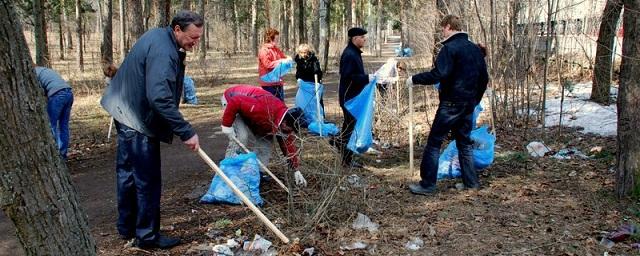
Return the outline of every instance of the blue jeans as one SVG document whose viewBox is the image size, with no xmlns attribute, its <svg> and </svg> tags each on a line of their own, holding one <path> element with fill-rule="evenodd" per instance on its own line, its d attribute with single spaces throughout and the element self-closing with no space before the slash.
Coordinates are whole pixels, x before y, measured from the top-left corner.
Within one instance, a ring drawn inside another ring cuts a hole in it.
<svg viewBox="0 0 640 256">
<path fill-rule="evenodd" d="M 142 243 L 151 243 L 159 237 L 160 219 L 161 173 L 160 142 L 116 121 L 116 126 L 118 137 L 116 171 L 118 214 L 117 229 L 121 236 L 128 237 L 135 237 Z"/>
<path fill-rule="evenodd" d="M 420 167 L 421 183 L 422 187 L 434 187 L 437 181 L 438 161 L 442 144 L 449 131 L 451 131 L 456 141 L 461 169 L 461 174 L 463 182 L 466 187 L 475 187 L 479 186 L 478 176 L 473 163 L 472 149 L 473 145 L 470 135 L 472 128 L 472 118 L 475 105 L 471 103 L 465 103 L 441 102 L 439 106 L 424 150 Z"/>
<path fill-rule="evenodd" d="M 69 128 L 70 115 L 73 102 L 73 94 L 71 88 L 65 88 L 55 93 L 48 98 L 47 111 L 49 118 L 51 131 L 56 142 L 59 151 L 62 158 L 66 160 L 69 144 L 69 139 L 70 135 Z"/>
<path fill-rule="evenodd" d="M 281 100 L 284 101 L 284 90 L 282 85 L 278 85 L 276 86 L 263 86 L 262 88 L 267 91 L 269 92 Z"/>
</svg>

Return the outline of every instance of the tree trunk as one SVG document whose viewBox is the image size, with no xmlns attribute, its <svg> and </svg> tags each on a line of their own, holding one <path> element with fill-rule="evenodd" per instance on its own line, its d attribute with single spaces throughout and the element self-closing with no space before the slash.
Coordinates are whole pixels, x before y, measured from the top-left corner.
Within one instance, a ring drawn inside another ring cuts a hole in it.
<svg viewBox="0 0 640 256">
<path fill-rule="evenodd" d="M 60 156 L 51 133 L 46 112 L 46 100 L 37 81 L 30 60 L 30 56 L 19 19 L 11 0 L 0 0 L 0 16 L 4 18 L 0 23 L 0 65 L 0 84 L 3 88 L 0 92 L 0 120 L 4 120 L 1 127 L 0 147 L 7 150 L 0 151 L 0 207 L 15 225 L 17 237 L 24 249 L 26 255 L 96 255 L 96 245 L 91 236 L 85 212 L 80 206 L 79 199 L 72 184 L 68 169 Z"/>
<path fill-rule="evenodd" d="M 128 26 L 127 44 L 127 48 L 131 48 L 136 41 L 144 32 L 143 28 L 142 11 L 142 4 L 141 0 L 127 0 L 127 6 L 125 7 L 125 11 L 127 19 L 126 23 Z"/>
<path fill-rule="evenodd" d="M 83 44 L 82 35 L 83 37 L 82 22 L 82 17 L 81 2 L 80 0 L 76 0 L 75 2 L 76 10 L 76 28 L 78 45 L 77 50 L 77 62 L 80 72 L 84 72 Z"/>
<path fill-rule="evenodd" d="M 623 23 L 624 33 L 620 79 L 619 94 L 617 101 L 618 118 L 617 129 L 617 160 L 616 193 L 621 198 L 629 195 L 640 196 L 640 184 L 638 183 L 640 176 L 640 130 L 637 128 L 640 123 L 640 37 L 640 20 L 636 11 L 640 9 L 640 0 L 624 0 L 624 6 L 625 10 Z"/>
<path fill-rule="evenodd" d="M 376 38 L 376 56 L 380 57 L 382 53 L 382 23 L 383 8 L 383 4 L 382 0 L 377 0 L 377 6 L 376 12 L 377 10 L 376 19 L 376 32 L 375 30 Z"/>
<path fill-rule="evenodd" d="M 102 17 L 103 9 L 103 2 L 99 0 L 97 0 L 98 10 L 97 9 L 96 20 L 96 28 L 95 33 L 100 34 L 102 34 L 102 30 L 103 16 Z"/>
<path fill-rule="evenodd" d="M 104 1 L 105 5 L 106 12 L 102 20 L 103 22 L 102 27 L 103 25 L 103 36 L 101 44 L 101 61 L 103 65 L 109 65 L 113 64 L 113 49 L 112 34 L 113 28 L 112 30 L 113 21 L 112 23 L 113 7 L 113 0 L 99 0 Z M 103 15 L 102 13 L 99 15 Z"/>
<path fill-rule="evenodd" d="M 200 38 L 200 60 L 205 60 L 207 52 L 206 42 L 207 38 L 207 33 L 203 33 L 202 38 Z M 205 21 L 206 19 L 207 21 L 205 13 L 206 7 L 206 0 L 199 0 L 199 11 Z M 206 28 L 204 29 L 208 29 L 208 25 L 204 27 Z"/>
<path fill-rule="evenodd" d="M 305 7 L 304 0 L 298 0 L 298 21 L 298 44 L 306 43 L 307 41 L 305 28 L 304 7 Z"/>
<path fill-rule="evenodd" d="M 268 0 L 264 0 L 265 7 L 264 5 L 265 10 L 265 14 L 266 24 L 267 28 L 272 28 L 271 18 L 270 9 L 270 1 Z"/>
<path fill-rule="evenodd" d="M 594 67 L 593 76 L 592 90 L 590 99 L 599 103 L 608 105 L 610 96 L 612 57 L 616 54 L 611 51 L 613 47 L 616 35 L 616 30 L 623 4 L 622 0 L 607 0 L 606 3 L 601 20 L 597 42 L 597 48 Z"/>
<path fill-rule="evenodd" d="M 322 57 L 322 63 L 323 69 L 325 73 L 327 72 L 329 55 L 330 41 L 330 20 L 331 0 L 320 0 L 319 13 L 319 40 L 321 44 L 317 55 Z"/>
<path fill-rule="evenodd" d="M 298 23 L 298 17 L 296 14 L 296 8 L 295 8 L 297 1 L 295 0 L 290 0 L 290 9 L 291 21 L 290 25 L 291 33 L 291 40 L 292 48 L 295 48 L 298 41 L 298 36 L 296 24 Z"/>
<path fill-rule="evenodd" d="M 233 11 L 232 13 L 233 17 L 233 33 L 234 37 L 233 46 L 233 52 L 235 55 L 239 49 L 239 45 L 240 45 L 239 41 L 241 37 L 240 35 L 239 20 L 238 14 L 236 1 L 233 1 L 232 5 Z"/>
<path fill-rule="evenodd" d="M 156 6 L 157 8 L 155 17 L 156 17 L 155 23 L 157 28 L 158 27 L 164 27 L 169 25 L 171 1 L 169 0 L 157 0 L 157 4 Z"/>
<path fill-rule="evenodd" d="M 73 38 L 71 30 L 71 23 L 69 20 L 68 15 L 66 8 L 67 4 L 67 1 L 72 1 L 70 0 L 62 0 L 63 4 L 62 10 L 65 27 L 67 32 L 66 31 L 67 39 L 67 49 L 73 49 Z"/>
<path fill-rule="evenodd" d="M 151 16 L 151 0 L 143 0 L 142 10 L 143 14 L 143 31 L 145 31 L 149 30 L 149 20 Z"/>
<path fill-rule="evenodd" d="M 182 0 L 182 2 L 181 9 L 184 10 L 191 10 L 191 0 Z"/>
<path fill-rule="evenodd" d="M 311 16 L 312 22 L 311 27 L 312 25 L 311 32 L 311 38 L 312 44 L 314 49 L 318 50 L 319 48 L 320 41 L 319 36 L 319 4 L 320 6 L 319 0 L 313 0 L 311 1 L 312 7 Z"/>
<path fill-rule="evenodd" d="M 41 66 L 50 67 L 50 58 L 48 50 L 47 35 L 45 10 L 43 4 L 43 0 L 33 0 L 33 8 L 32 12 L 34 20 L 35 51 L 36 58 L 36 65 Z"/>
<path fill-rule="evenodd" d="M 288 49 L 292 49 L 290 48 L 289 27 L 289 16 L 291 13 L 287 11 L 288 9 L 288 4 L 289 0 L 282 0 L 281 4 L 282 18 L 282 36 L 281 40 L 284 40 L 284 48 L 288 50 Z"/>
<path fill-rule="evenodd" d="M 344 14 L 346 22 L 346 27 L 345 31 L 352 27 L 353 27 L 352 22 L 352 1 L 354 0 L 345 0 L 343 1 L 344 9 Z"/>
<path fill-rule="evenodd" d="M 252 34 L 251 42 L 252 52 L 254 56 L 257 56 L 258 52 L 258 39 L 257 18 L 257 0 L 252 0 L 251 11 L 251 36 Z"/>
<path fill-rule="evenodd" d="M 351 0 L 350 6 L 349 8 L 350 12 L 351 12 L 349 16 L 351 20 L 350 27 L 354 27 L 358 26 L 357 17 L 357 0 Z M 404 0 L 400 0 L 402 1 Z"/>
<path fill-rule="evenodd" d="M 57 9 L 58 23 L 59 41 L 59 45 L 60 59 L 63 60 L 65 59 L 64 50 L 64 39 L 63 18 L 63 14 L 64 10 L 63 5 L 64 4 L 61 0 Z"/>
<path fill-rule="evenodd" d="M 120 44 L 120 60 L 124 60 L 125 57 L 127 52 L 128 52 L 128 48 L 126 42 L 126 17 L 126 13 L 125 0 L 119 0 L 119 8 L 120 32 L 120 36 L 119 40 Z"/>
<path fill-rule="evenodd" d="M 405 47 L 407 38 L 406 37 L 406 13 L 405 8 L 406 4 L 406 0 L 400 0 L 400 30 L 401 52 Z"/>
</svg>

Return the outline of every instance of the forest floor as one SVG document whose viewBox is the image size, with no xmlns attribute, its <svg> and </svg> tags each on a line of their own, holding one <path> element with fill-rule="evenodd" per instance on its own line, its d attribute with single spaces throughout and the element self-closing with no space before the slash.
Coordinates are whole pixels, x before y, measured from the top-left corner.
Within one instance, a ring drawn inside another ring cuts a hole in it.
<svg viewBox="0 0 640 256">
<path fill-rule="evenodd" d="M 224 244 L 228 239 L 251 240 L 257 234 L 273 242 L 272 248 L 280 255 L 293 255 L 313 247 L 316 255 L 599 255 L 603 253 L 633 255 L 640 251 L 631 247 L 640 237 L 634 236 L 609 248 L 600 244 L 601 237 L 623 225 L 640 221 L 640 204 L 636 201 L 615 199 L 614 188 L 615 138 L 581 133 L 577 128 L 565 128 L 559 133 L 553 128 L 544 133 L 538 128 L 519 128 L 497 129 L 495 162 L 481 173 L 482 189 L 478 191 L 456 190 L 456 180 L 446 180 L 438 184 L 439 193 L 429 197 L 412 195 L 406 185 L 418 180 L 417 171 L 411 172 L 409 168 L 408 146 L 405 142 L 390 148 L 377 147 L 381 154 L 361 156 L 364 169 L 343 169 L 336 167 L 336 154 L 326 140 L 303 133 L 302 170 L 309 183 L 308 188 L 294 188 L 291 198 L 272 181 L 261 184 L 261 193 L 266 204 L 260 209 L 290 238 L 299 238 L 295 245 L 282 244 L 247 207 L 239 206 L 199 204 L 199 199 L 208 187 L 213 175 L 205 163 L 176 139 L 172 145 L 162 145 L 163 192 L 162 203 L 162 232 L 182 239 L 182 244 L 170 250 L 140 250 L 126 246 L 127 242 L 119 239 L 114 225 L 117 216 L 115 197 L 115 136 L 106 141 L 109 118 L 97 103 L 101 95 L 100 79 L 79 78 L 72 83 L 76 92 L 71 125 L 72 133 L 71 152 L 68 164 L 73 181 L 89 220 L 92 233 L 97 242 L 100 255 L 215 255 L 211 251 L 201 250 L 207 245 Z M 204 73 L 194 73 L 200 105 L 182 105 L 181 110 L 198 132 L 203 149 L 219 164 L 228 140 L 220 132 L 221 107 L 218 99 L 225 88 L 237 83 L 255 84 L 255 58 L 232 55 L 216 61 L 224 64 L 226 71 L 194 67 Z M 531 158 L 523 147 L 535 139 L 554 149 L 574 147 L 591 156 L 587 159 L 577 158 L 561 160 L 550 157 Z M 0 213 L 0 255 L 23 255 L 9 218 Z M 330 72 L 324 80 L 327 89 L 324 100 L 327 110 L 327 119 L 340 125 L 341 115 L 337 106 L 338 75 Z M 351 224 L 360 212 L 379 225 L 378 231 L 354 230 Z M 296 90 L 292 75 L 287 75 L 287 102 L 290 106 Z M 276 160 L 269 167 L 285 181 L 284 168 Z M 415 145 L 415 167 L 419 167 L 423 138 Z M 424 242 L 418 250 L 412 251 L 404 247 L 413 240 Z M 365 57 L 368 67 L 380 66 L 381 59 Z M 590 153 L 593 147 L 601 147 L 601 151 Z M 363 249 L 348 249 L 359 244 Z M 280 153 L 274 149 L 274 157 Z"/>
</svg>

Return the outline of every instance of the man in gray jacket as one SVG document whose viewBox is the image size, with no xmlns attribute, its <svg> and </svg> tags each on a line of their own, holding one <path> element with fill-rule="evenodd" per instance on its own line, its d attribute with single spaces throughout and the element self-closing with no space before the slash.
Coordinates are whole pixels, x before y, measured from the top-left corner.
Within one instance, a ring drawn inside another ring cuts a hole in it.
<svg viewBox="0 0 640 256">
<path fill-rule="evenodd" d="M 160 219 L 161 173 L 160 142 L 171 143 L 174 135 L 178 136 L 188 148 L 195 151 L 199 148 L 198 136 L 192 127 L 183 117 L 178 108 L 182 92 L 185 69 L 184 61 L 187 51 L 191 51 L 198 42 L 203 32 L 203 17 L 191 11 L 180 11 L 172 20 L 170 27 L 152 29 L 140 37 L 127 55 L 101 100 L 101 105 L 115 118 L 118 135 L 117 160 L 116 166 L 117 180 L 118 221 L 117 226 L 120 236 L 124 239 L 136 238 L 135 245 L 142 248 L 170 248 L 180 243 L 179 239 L 159 235 Z"/>
</svg>

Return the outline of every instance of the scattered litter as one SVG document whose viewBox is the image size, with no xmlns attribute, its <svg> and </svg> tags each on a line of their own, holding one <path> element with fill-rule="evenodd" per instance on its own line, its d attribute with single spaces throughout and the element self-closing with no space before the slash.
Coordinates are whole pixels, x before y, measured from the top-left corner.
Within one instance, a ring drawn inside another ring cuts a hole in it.
<svg viewBox="0 0 640 256">
<path fill-rule="evenodd" d="M 379 227 L 380 226 L 376 223 L 372 222 L 370 218 L 362 213 L 358 213 L 358 214 L 357 218 L 353 221 L 352 228 L 358 230 L 362 229 L 366 229 L 370 232 L 377 232 Z"/>
<path fill-rule="evenodd" d="M 233 256 L 234 254 L 228 246 L 224 245 L 215 245 L 213 248 L 213 252 L 217 253 L 218 255 Z"/>
<path fill-rule="evenodd" d="M 126 248 L 130 248 L 133 247 L 135 240 L 136 239 L 132 239 L 130 240 L 126 243 L 125 244 L 123 247 L 126 249 Z"/>
<path fill-rule="evenodd" d="M 374 155 L 378 155 L 382 154 L 382 152 L 372 147 L 369 147 L 366 152 L 367 154 Z"/>
<path fill-rule="evenodd" d="M 547 146 L 542 143 L 537 141 L 532 141 L 534 142 L 530 142 L 526 147 L 529 153 L 532 157 L 543 157 L 546 153 L 550 151 L 550 150 Z"/>
<path fill-rule="evenodd" d="M 243 250 L 248 252 L 251 251 L 256 252 L 265 253 L 268 251 L 272 244 L 273 243 L 269 241 L 256 234 L 253 241 L 245 241 L 243 246 Z"/>
<path fill-rule="evenodd" d="M 456 183 L 455 186 L 456 190 L 463 190 L 465 187 L 463 183 Z"/>
<path fill-rule="evenodd" d="M 210 244 L 197 244 L 199 245 L 192 246 L 192 247 L 188 249 L 186 253 L 190 255 L 193 254 L 201 254 L 201 252 L 209 251 L 213 251 L 215 247 Z"/>
<path fill-rule="evenodd" d="M 416 251 L 423 247 L 424 245 L 424 241 L 421 239 L 417 237 L 413 237 L 412 239 L 408 241 L 405 245 L 405 249 L 412 251 Z"/>
<path fill-rule="evenodd" d="M 601 152 L 603 148 L 600 146 L 596 146 L 594 147 L 593 147 L 590 149 L 590 153 L 599 153 Z"/>
<path fill-rule="evenodd" d="M 240 244 L 234 239 L 228 239 L 226 245 L 230 248 L 235 248 L 240 246 Z"/>
<path fill-rule="evenodd" d="M 604 246 L 609 249 L 611 249 L 615 244 L 616 243 L 610 240 L 605 237 L 603 237 L 600 242 L 600 245 Z"/>
<path fill-rule="evenodd" d="M 573 177 L 577 175 L 577 172 L 575 171 L 571 171 L 568 176 L 571 177 Z"/>
<path fill-rule="evenodd" d="M 383 161 L 379 159 L 376 159 L 375 161 L 376 163 L 380 163 Z"/>
<path fill-rule="evenodd" d="M 384 149 L 388 149 L 392 147 L 393 146 L 389 143 L 386 142 L 382 144 L 381 148 Z"/>
<path fill-rule="evenodd" d="M 368 245 L 369 244 L 362 242 L 364 241 L 357 241 L 348 245 L 340 246 L 340 249 L 343 250 L 357 250 L 366 249 Z"/>
<path fill-rule="evenodd" d="M 237 229 L 235 232 L 235 234 L 238 238 L 239 237 L 242 235 L 242 230 L 241 229 Z"/>
<path fill-rule="evenodd" d="M 313 247 L 309 248 L 304 249 L 304 250 L 302 254 L 303 255 L 305 255 L 310 256 L 314 254 L 315 250 L 315 248 Z"/>
<path fill-rule="evenodd" d="M 621 242 L 625 240 L 638 232 L 638 228 L 635 225 L 631 224 L 625 224 L 621 226 L 617 229 L 618 230 L 609 233 L 606 238 L 614 242 Z"/>
<path fill-rule="evenodd" d="M 551 157 L 558 159 L 564 160 L 566 159 L 570 159 L 574 156 L 578 157 L 582 159 L 586 159 L 590 158 L 590 157 L 586 155 L 579 150 L 575 148 L 567 148 L 559 150 L 555 155 Z"/>
<path fill-rule="evenodd" d="M 162 226 L 160 227 L 160 231 L 171 231 L 175 230 L 175 227 L 173 225 L 170 225 L 166 226 Z"/>
<path fill-rule="evenodd" d="M 347 177 L 347 181 L 352 187 L 357 188 L 363 187 L 364 185 L 361 180 L 361 179 L 358 175 L 354 174 L 351 175 Z"/>
</svg>

